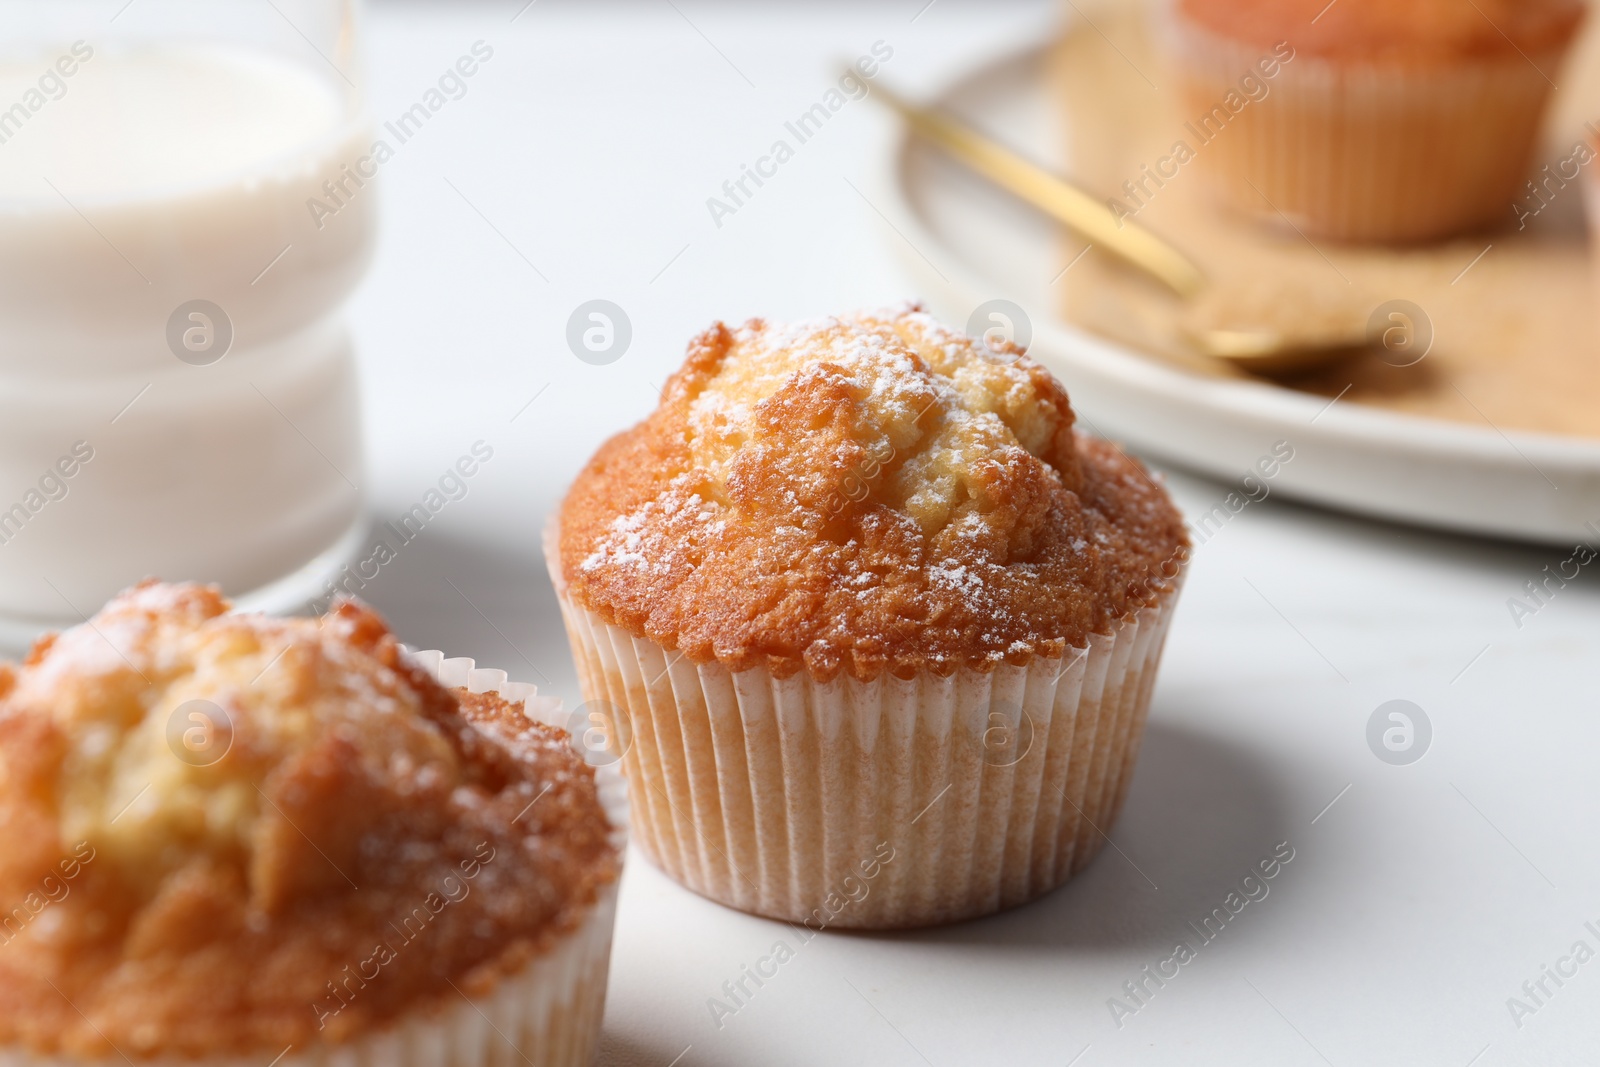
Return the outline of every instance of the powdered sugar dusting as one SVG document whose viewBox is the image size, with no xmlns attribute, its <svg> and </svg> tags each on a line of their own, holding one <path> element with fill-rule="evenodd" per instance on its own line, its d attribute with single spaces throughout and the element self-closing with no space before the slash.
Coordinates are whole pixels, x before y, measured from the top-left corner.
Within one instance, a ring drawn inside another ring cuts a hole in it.
<svg viewBox="0 0 1600 1067">
<path fill-rule="evenodd" d="M 858 673 L 907 648 L 929 663 L 1025 656 L 1077 633 L 1142 589 L 1146 564 L 1111 563 L 1113 557 L 1176 551 L 1182 530 L 1165 496 L 1131 462 L 1095 463 L 1116 516 L 1081 494 L 1085 473 L 1070 406 L 1059 384 L 1024 355 L 1008 362 L 986 359 L 979 345 L 909 307 L 787 324 L 752 323 L 703 338 L 625 462 L 643 465 L 647 479 L 660 455 L 677 456 L 643 494 L 630 488 L 626 506 L 593 508 L 566 576 L 590 601 L 652 634 L 676 634 L 680 647 L 726 658 L 753 648 L 804 659 L 815 672 L 854 656 Z M 1132 541 L 1124 521 L 1154 528 Z"/>
</svg>

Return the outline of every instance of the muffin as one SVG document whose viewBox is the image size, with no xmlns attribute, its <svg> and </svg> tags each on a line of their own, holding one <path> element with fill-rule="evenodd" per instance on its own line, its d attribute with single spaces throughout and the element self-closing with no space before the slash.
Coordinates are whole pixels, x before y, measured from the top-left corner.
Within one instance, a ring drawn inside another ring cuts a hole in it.
<svg viewBox="0 0 1600 1067">
<path fill-rule="evenodd" d="M 547 530 L 546 552 L 591 714 L 603 719 L 629 779 L 636 840 L 660 868 L 689 888 L 730 906 L 814 928 L 915 926 L 965 919 L 1022 903 L 1062 883 L 1099 851 L 1126 793 L 1189 543 L 1167 493 L 1114 445 L 1077 433 L 1066 392 L 1043 368 L 1007 343 L 996 349 L 945 328 L 914 307 L 783 326 L 754 319 L 735 331 L 719 323 L 694 340 L 654 415 L 606 443 L 582 471 Z"/>
<path fill-rule="evenodd" d="M 1562 61 L 1586 11 L 1583 0 L 1302 0 L 1163 0 L 1162 28 L 1180 85 L 1181 137 L 1214 196 L 1245 215 L 1280 225 L 1285 221 L 1311 236 L 1354 242 L 1418 242 L 1506 221 L 1529 173 L 1544 110 Z"/>
<path fill-rule="evenodd" d="M 39 641 L 21 666 L 0 665 L 0 903 L 0 1046 L 7 1063 L 94 1064 L 137 1062 L 382 1065 L 587 1064 L 599 1031 L 619 870 L 621 800 L 548 720 L 556 709 L 499 674 L 433 654 L 410 657 L 372 611 L 347 601 L 320 621 L 232 614 L 214 587 L 145 583 L 120 595 L 84 626 Z"/>
</svg>

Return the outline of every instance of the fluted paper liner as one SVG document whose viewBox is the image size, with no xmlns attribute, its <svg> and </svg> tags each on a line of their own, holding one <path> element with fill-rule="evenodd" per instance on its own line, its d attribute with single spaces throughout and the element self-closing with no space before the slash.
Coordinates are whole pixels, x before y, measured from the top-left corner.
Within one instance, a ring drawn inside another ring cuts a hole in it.
<svg viewBox="0 0 1600 1067">
<path fill-rule="evenodd" d="M 1262 78 L 1255 64 L 1274 50 L 1226 40 L 1174 13 L 1155 24 L 1185 86 L 1179 120 L 1196 125 L 1210 109 L 1221 106 L 1228 123 L 1208 142 L 1188 127 L 1174 127 L 1173 134 L 1189 143 L 1213 193 L 1240 212 L 1280 227 L 1285 220 L 1311 234 L 1346 241 L 1411 241 L 1446 237 L 1470 227 L 1512 220 L 1512 204 L 1522 193 L 1550 85 L 1542 72 L 1560 69 L 1561 51 L 1448 65 L 1340 63 L 1301 53 L 1270 78 Z M 1239 82 L 1253 74 L 1268 94 L 1231 115 L 1224 102 L 1229 93 L 1242 100 Z"/>
<path fill-rule="evenodd" d="M 446 1003 L 443 1010 L 416 1013 L 383 1030 L 343 1043 L 286 1048 L 273 1067 L 527 1067 L 587 1067 L 592 1062 L 601 1027 L 618 888 L 616 881 L 602 889 L 584 921 L 514 977 L 501 979 L 489 996 Z M 444 686 L 478 692 L 496 692 L 512 703 L 522 702 L 530 719 L 567 729 L 558 699 L 538 696 L 533 684 L 509 682 L 504 671 L 476 668 L 471 658 L 446 659 L 440 651 L 408 653 Z M 613 767 L 596 770 L 597 785 L 619 856 L 627 843 L 628 809 L 625 783 Z M 265 1055 L 195 1059 L 159 1056 L 138 1061 L 151 1067 L 261 1067 L 281 1050 L 263 1050 Z M 14 1048 L 0 1050 L 0 1067 L 83 1067 L 83 1061 L 68 1057 L 44 1057 Z M 100 1067 L 123 1062 L 115 1058 L 94 1065 Z"/>
<path fill-rule="evenodd" d="M 612 739 L 629 780 L 636 842 L 665 872 L 688 888 L 731 907 L 810 926 L 877 928 L 929 925 L 977 917 L 1026 902 L 1064 883 L 1099 852 L 1124 800 L 1142 735 L 1158 661 L 1182 574 L 1160 604 L 1144 609 L 1061 657 L 993 668 L 860 682 L 846 675 L 821 683 L 804 670 L 782 679 L 762 667 L 733 673 L 716 661 L 702 665 L 606 622 L 567 598 L 552 519 L 544 543 L 587 702 L 616 719 Z"/>
</svg>

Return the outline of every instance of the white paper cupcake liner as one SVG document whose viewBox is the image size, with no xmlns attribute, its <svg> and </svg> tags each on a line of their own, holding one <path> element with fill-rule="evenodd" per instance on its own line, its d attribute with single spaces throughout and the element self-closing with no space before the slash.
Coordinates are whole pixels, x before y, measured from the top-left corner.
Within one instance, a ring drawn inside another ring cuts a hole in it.
<svg viewBox="0 0 1600 1067">
<path fill-rule="evenodd" d="M 1553 75 L 1560 67 L 1562 52 L 1424 66 L 1335 62 L 1301 53 L 1268 80 L 1255 67 L 1272 50 L 1225 40 L 1174 12 L 1155 23 L 1185 91 L 1179 97 L 1176 134 L 1197 152 L 1195 164 L 1212 194 L 1239 212 L 1282 228 L 1285 220 L 1309 234 L 1345 241 L 1414 241 L 1444 237 L 1474 227 L 1508 221 L 1528 173 L 1550 85 L 1541 69 Z M 1210 108 L 1221 104 L 1249 73 L 1267 89 L 1266 98 L 1248 103 L 1206 144 L 1191 129 Z"/>
<path fill-rule="evenodd" d="M 1037 658 L 1027 665 L 861 682 L 847 676 L 820 683 L 804 670 L 783 679 L 760 667 L 735 673 L 716 662 L 701 665 L 608 623 L 567 598 L 551 522 L 545 547 L 587 701 L 615 717 L 614 739 L 629 781 L 637 843 L 666 873 L 690 889 L 732 907 L 809 926 L 875 928 L 928 925 L 972 918 L 1026 902 L 1062 884 L 1094 857 L 1106 839 L 1129 785 L 1181 573 L 1162 602 L 1057 659 Z"/>
<path fill-rule="evenodd" d="M 489 996 L 457 1001 L 345 1043 L 266 1050 L 247 1057 L 139 1058 L 140 1067 L 263 1067 L 270 1059 L 276 1067 L 527 1067 L 589 1067 L 600 1035 L 617 901 L 618 882 L 603 888 L 584 922 L 515 976 L 501 980 Z M 497 692 L 509 702 L 522 702 L 530 719 L 567 729 L 559 699 L 538 696 L 535 685 L 511 682 L 504 671 L 476 668 L 471 658 L 446 659 L 439 651 L 410 652 L 410 656 L 444 686 L 478 692 Z M 614 767 L 596 769 L 601 803 L 613 828 L 612 841 L 621 857 L 628 837 L 628 803 L 625 782 Z M 85 1062 L 71 1057 L 46 1057 L 15 1049 L 0 1049 L 0 1067 L 85 1067 Z M 124 1061 L 116 1057 L 94 1063 L 94 1067 L 111 1067 Z"/>
</svg>

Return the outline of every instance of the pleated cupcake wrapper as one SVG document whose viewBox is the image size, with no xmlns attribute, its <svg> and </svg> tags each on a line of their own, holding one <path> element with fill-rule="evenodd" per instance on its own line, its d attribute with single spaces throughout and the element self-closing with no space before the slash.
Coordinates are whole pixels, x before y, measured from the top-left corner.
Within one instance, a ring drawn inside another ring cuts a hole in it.
<svg viewBox="0 0 1600 1067">
<path fill-rule="evenodd" d="M 1026 902 L 1062 884 L 1100 851 L 1125 797 L 1146 719 L 1160 653 L 1178 591 L 1178 579 L 1163 600 L 1061 657 L 940 676 L 928 670 L 910 679 L 816 681 L 806 670 L 782 679 L 761 668 L 733 673 L 717 662 L 702 665 L 608 623 L 567 598 L 552 527 L 545 547 L 589 708 L 615 719 L 612 740 L 630 781 L 635 840 L 664 871 L 688 888 L 731 907 L 820 929 L 919 926 L 971 918 Z"/>
<path fill-rule="evenodd" d="M 1162 42 L 1185 87 L 1179 106 L 1181 123 L 1173 133 L 1198 153 L 1194 163 L 1214 195 L 1242 213 L 1281 227 L 1285 218 L 1308 234 L 1349 241 L 1407 241 L 1443 237 L 1474 226 L 1510 220 L 1528 174 L 1549 85 L 1541 69 L 1553 75 L 1560 67 L 1561 51 L 1450 66 L 1342 64 L 1300 53 L 1269 79 L 1261 76 L 1255 64 L 1273 51 L 1222 39 L 1176 14 L 1158 23 Z M 1247 103 L 1218 133 L 1200 128 L 1201 118 L 1233 92 L 1250 73 L 1269 91 L 1264 99 Z"/>
<path fill-rule="evenodd" d="M 262 1067 L 272 1060 L 275 1067 L 527 1067 L 587 1067 L 592 1063 L 601 1028 L 619 884 L 605 886 L 582 923 L 515 976 L 501 979 L 488 995 L 469 1000 L 463 997 L 434 1010 L 418 1012 L 383 1030 L 343 1043 L 265 1050 L 243 1057 L 178 1058 L 172 1057 L 137 1058 L 140 1067 Z M 472 659 L 447 659 L 438 650 L 409 653 L 444 686 L 478 692 L 497 692 L 510 702 L 523 702 L 530 719 L 567 729 L 559 699 L 537 696 L 536 686 L 508 681 L 504 671 L 476 668 Z M 613 828 L 612 841 L 621 856 L 628 837 L 628 803 L 625 782 L 613 766 L 596 768 L 601 803 Z M 70 1057 L 41 1057 L 19 1049 L 0 1049 L 0 1067 L 84 1067 L 84 1062 Z M 105 1067 L 125 1062 L 114 1056 L 93 1066 Z"/>
</svg>

